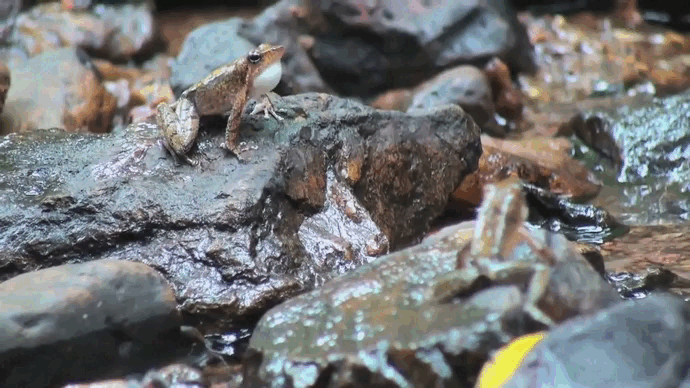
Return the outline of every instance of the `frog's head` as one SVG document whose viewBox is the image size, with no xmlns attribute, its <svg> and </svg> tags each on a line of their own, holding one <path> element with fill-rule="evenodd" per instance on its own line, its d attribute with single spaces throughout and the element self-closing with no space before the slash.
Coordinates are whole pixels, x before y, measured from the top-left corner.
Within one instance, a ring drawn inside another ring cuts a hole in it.
<svg viewBox="0 0 690 388">
<path fill-rule="evenodd" d="M 254 78 L 252 92 L 252 97 L 257 97 L 270 91 L 277 86 L 282 75 L 282 67 L 280 61 L 285 51 L 284 47 L 265 43 L 248 53 L 246 59 Z"/>
</svg>

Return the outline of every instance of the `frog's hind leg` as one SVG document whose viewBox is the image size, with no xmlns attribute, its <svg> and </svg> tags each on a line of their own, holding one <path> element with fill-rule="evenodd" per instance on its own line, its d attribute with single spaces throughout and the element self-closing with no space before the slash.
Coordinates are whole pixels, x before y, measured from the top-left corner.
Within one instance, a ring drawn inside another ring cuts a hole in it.
<svg viewBox="0 0 690 388">
<path fill-rule="evenodd" d="M 157 107 L 156 114 L 157 122 L 163 133 L 163 144 L 168 151 L 173 155 L 176 161 L 178 156 L 193 165 L 197 164 L 186 156 L 197 138 L 199 126 L 199 115 L 192 101 L 182 96 L 175 104 L 171 105 L 164 103 L 160 103 Z"/>
<path fill-rule="evenodd" d="M 551 273 L 551 268 L 544 266 L 537 266 L 529 281 L 526 293 L 526 299 L 524 303 L 524 311 L 534 320 L 548 327 L 551 327 L 556 325 L 555 321 L 550 317 L 540 308 L 539 303 L 542 298 L 548 291 L 548 287 Z"/>
<path fill-rule="evenodd" d="M 159 140 L 159 144 L 172 156 L 174 160 L 176 165 L 180 166 L 180 160 L 184 161 L 192 166 L 196 166 L 200 163 L 183 154 L 181 155 L 177 154 L 165 138 L 164 137 Z"/>
</svg>

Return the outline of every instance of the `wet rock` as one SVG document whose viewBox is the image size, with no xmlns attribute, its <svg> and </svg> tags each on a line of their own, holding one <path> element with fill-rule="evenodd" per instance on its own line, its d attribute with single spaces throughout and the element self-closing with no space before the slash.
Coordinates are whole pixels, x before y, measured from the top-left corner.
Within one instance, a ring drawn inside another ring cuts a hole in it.
<svg viewBox="0 0 690 388">
<path fill-rule="evenodd" d="M 623 166 L 623 161 L 620 149 L 615 140 L 612 136 L 610 128 L 611 122 L 605 117 L 595 114 L 577 113 L 566 123 L 559 128 L 559 134 L 568 135 L 574 134 L 586 144 L 613 164 L 614 168 L 619 169 Z"/>
<path fill-rule="evenodd" d="M 207 380 L 200 370 L 197 369 L 184 364 L 172 364 L 157 370 L 148 372 L 142 380 L 141 385 L 143 387 L 162 385 L 166 387 L 181 385 L 188 385 L 201 387 L 208 386 L 208 382 Z"/>
<path fill-rule="evenodd" d="M 312 292 L 295 297 L 272 309 L 261 318 L 251 338 L 246 364 L 244 386 L 281 386 L 290 380 L 295 387 L 330 386 L 421 386 L 420 378 L 437 386 L 472 386 L 481 365 L 493 351 L 520 335 L 537 330 L 538 326 L 528 318 L 523 308 L 527 304 L 523 296 L 525 285 L 518 280 L 513 284 L 498 284 L 480 289 L 456 303 L 440 303 L 431 299 L 430 286 L 440 277 L 455 269 L 460 252 L 464 251 L 476 225 L 464 223 L 446 228 L 430 236 L 419 245 L 387 255 L 331 281 Z M 617 294 L 568 244 L 564 238 L 543 230 L 531 231 L 520 227 L 521 232 L 545 246 L 565 261 L 553 267 L 549 284 L 550 293 L 561 295 L 567 306 L 577 306 L 576 311 L 595 311 L 600 307 L 619 302 Z M 538 253 L 527 248 L 523 251 L 517 244 L 512 258 L 532 262 Z M 567 317 L 574 312 L 564 308 L 559 320 Z M 486 225 L 499 225 L 493 220 Z"/>
<path fill-rule="evenodd" d="M 499 55 L 518 71 L 534 71 L 530 46 L 523 27 L 519 24 L 509 4 L 499 1 L 488 4 L 451 4 L 427 6 L 418 4 L 388 4 L 371 9 L 347 1 L 329 2 L 309 2 L 302 4 L 293 0 L 283 0 L 270 7 L 252 21 L 243 24 L 240 34 L 256 44 L 266 41 L 286 46 L 285 65 L 285 94 L 309 91 L 331 92 L 331 86 L 346 95 L 372 96 L 387 89 L 411 87 L 425 80 L 430 72 L 434 73 L 461 63 L 484 61 L 493 55 Z M 462 42 L 481 35 L 482 47 L 471 47 Z M 423 29 L 417 24 L 424 20 Z M 437 22 L 429 24 L 429 19 Z"/>
<path fill-rule="evenodd" d="M 168 361 L 187 353 L 189 349 L 180 346 L 179 326 L 181 322 L 173 290 L 161 274 L 144 264 L 125 261 L 98 261 L 80 264 L 69 264 L 19 275 L 0 284 L 0 356 L 0 380 L 3 386 L 41 387 L 57 386 L 61 383 L 113 376 L 145 370 L 158 363 Z"/>
<path fill-rule="evenodd" d="M 620 295 L 625 298 L 632 298 L 636 299 L 646 297 L 651 292 L 655 290 L 660 290 L 667 289 L 677 280 L 678 276 L 669 270 L 660 268 L 648 268 L 641 274 L 637 274 L 629 272 L 619 272 L 607 274 L 607 279 L 611 284 L 615 286 Z"/>
<path fill-rule="evenodd" d="M 599 244 L 625 234 L 629 231 L 629 227 L 619 221 L 603 208 L 594 205 L 573 203 L 570 199 L 555 194 L 533 185 L 527 184 L 525 187 L 530 208 L 530 222 L 544 228 L 562 233 L 572 240 Z"/>
<path fill-rule="evenodd" d="M 334 94 L 333 90 L 323 78 L 307 52 L 313 43 L 313 39 L 308 36 L 310 28 L 302 25 L 299 21 L 304 18 L 313 19 L 305 14 L 304 9 L 298 6 L 300 2 L 293 0 L 282 0 L 267 8 L 260 14 L 252 20 L 243 22 L 239 30 L 239 34 L 252 42 L 255 46 L 265 42 L 275 44 L 279 44 L 285 47 L 286 52 L 282 60 L 283 68 L 283 75 L 278 90 L 278 94 L 295 94 L 309 92 L 317 92 Z M 313 24 L 314 20 L 306 20 L 306 25 Z"/>
<path fill-rule="evenodd" d="M 619 148 L 623 167 L 599 166 L 601 178 L 611 182 L 608 185 L 609 197 L 618 198 L 608 207 L 625 221 L 631 223 L 685 222 L 690 216 L 690 139 L 688 135 L 688 116 L 690 112 L 690 93 L 686 92 L 676 96 L 655 100 L 648 105 L 638 108 L 621 108 L 615 112 L 604 112 L 596 109 L 584 116 L 596 115 L 597 119 L 592 123 L 597 131 L 606 131 L 613 140 L 609 142 L 604 135 L 604 141 L 597 142 L 598 136 L 588 143 L 608 159 L 612 149 Z M 591 167 L 598 165 L 598 161 L 586 153 L 583 157 Z"/>
<path fill-rule="evenodd" d="M 690 288 L 690 236 L 687 223 L 679 225 L 655 225 L 631 226 L 629 233 L 614 240 L 601 245 L 601 253 L 606 261 L 609 273 L 610 281 L 618 287 L 622 295 L 628 297 L 641 297 L 658 289 L 675 288 L 686 294 Z"/>
<path fill-rule="evenodd" d="M 661 179 L 666 182 L 680 181 L 687 182 L 684 177 L 690 176 L 690 154 L 688 154 L 687 117 L 690 111 L 688 104 L 690 100 L 690 92 L 678 96 L 657 100 L 649 106 L 631 111 L 622 107 L 619 117 L 615 117 L 610 128 L 611 133 L 622 152 L 623 166 L 618 180 L 625 182 L 638 183 L 651 179 Z"/>
<path fill-rule="evenodd" d="M 553 330 L 549 335 L 532 349 L 514 375 L 504 386 L 505 388 L 532 386 L 608 387 L 613 385 L 620 386 L 653 387 L 678 387 L 686 378 L 690 345 L 690 334 L 687 329 L 689 313 L 687 303 L 677 297 L 669 295 L 656 295 L 637 301 L 626 301 L 600 312 L 591 317 L 579 317 L 567 322 Z M 603 364 L 591 360 L 606 360 Z"/>
<path fill-rule="evenodd" d="M 450 104 L 457 104 L 465 110 L 481 128 L 483 133 L 487 133 L 499 137 L 505 136 L 505 129 L 499 126 L 494 117 L 495 113 L 491 89 L 488 79 L 481 70 L 473 66 L 463 65 L 445 71 L 415 89 L 413 99 L 408 111 L 415 109 L 425 109 Z"/>
<path fill-rule="evenodd" d="M 527 182 L 555 193 L 567 196 L 577 200 L 591 199 L 599 192 L 601 184 L 591 171 L 570 156 L 571 144 L 566 139 L 543 138 L 534 138 L 522 140 L 503 140 L 481 135 L 483 152 L 479 162 L 479 169 L 473 174 L 468 176 L 454 192 L 452 198 L 457 205 L 462 206 L 479 204 L 483 187 L 492 182 L 497 182 L 514 175 Z"/>
<path fill-rule="evenodd" d="M 233 61 L 244 55 L 257 46 L 238 35 L 238 29 L 244 19 L 238 18 L 232 18 L 225 21 L 210 23 L 204 25 L 189 33 L 185 39 L 179 54 L 171 66 L 170 83 L 176 95 L 180 94 L 189 87 L 200 81 L 216 68 Z"/>
<path fill-rule="evenodd" d="M 209 387 L 208 381 L 199 369 L 183 364 L 172 364 L 161 368 L 151 370 L 139 379 L 132 377 L 125 379 L 115 379 L 90 383 L 76 384 L 68 384 L 62 388 L 139 388 L 162 387 L 185 387 L 194 388 Z"/>
<path fill-rule="evenodd" d="M 148 4 L 127 4 L 114 6 L 102 4 L 96 5 L 88 12 L 73 12 L 63 9 L 59 1 L 37 5 L 18 16 L 12 38 L 14 43 L 30 56 L 65 47 L 76 46 L 89 51 L 93 51 L 107 57 L 120 59 L 128 58 L 141 53 L 150 46 L 154 38 L 154 21 Z"/>
<path fill-rule="evenodd" d="M 387 252 L 416 241 L 445 207 L 450 193 L 465 175 L 476 168 L 480 152 L 479 129 L 460 108 L 450 106 L 413 114 L 375 110 L 355 102 L 321 94 L 303 94 L 273 101 L 284 120 L 265 119 L 262 115 L 249 116 L 254 103 L 247 104 L 239 140 L 247 145 L 243 163 L 232 157 L 221 148 L 226 123 L 222 118 L 203 120 L 199 139 L 189 155 L 202 163 L 200 167 L 177 166 L 159 144 L 159 129 L 145 123 L 105 136 L 60 133 L 56 131 L 7 136 L 0 148 L 7 171 L 0 176 L 0 255 L 6 260 L 0 270 L 3 277 L 68 261 L 85 261 L 101 258 L 125 258 L 143 262 L 160 270 L 171 280 L 183 310 L 214 326 L 251 322 L 273 305 Z M 317 184 L 300 182 L 299 175 Z"/>
<path fill-rule="evenodd" d="M 308 20 L 325 20 L 318 31 L 309 31 L 314 37 L 314 44 L 310 49 L 310 54 L 323 77 L 340 92 L 349 95 L 371 95 L 386 89 L 412 86 L 424 80 L 430 72 L 435 72 L 463 63 L 485 61 L 494 56 L 499 56 L 516 71 L 531 71 L 535 70 L 531 55 L 531 47 L 525 33 L 509 3 L 504 1 L 423 4 L 418 2 L 371 4 L 363 4 L 348 0 L 326 2 L 312 2 L 305 5 Z M 477 43 L 468 46 L 468 40 Z"/>
<path fill-rule="evenodd" d="M 30 131 L 39 128 L 63 128 L 69 131 L 87 131 L 101 133 L 108 132 L 111 128 L 111 122 L 117 105 L 116 100 L 102 85 L 100 76 L 85 55 L 76 48 L 65 48 L 44 53 L 29 60 L 23 66 L 11 69 L 13 84 L 8 96 L 3 114 L 2 133 Z"/>
</svg>

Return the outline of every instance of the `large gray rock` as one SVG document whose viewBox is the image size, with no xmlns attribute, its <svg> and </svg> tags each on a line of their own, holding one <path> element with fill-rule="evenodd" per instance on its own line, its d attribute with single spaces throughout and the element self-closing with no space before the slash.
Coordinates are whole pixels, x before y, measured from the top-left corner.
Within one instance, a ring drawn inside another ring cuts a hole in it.
<svg viewBox="0 0 690 388">
<path fill-rule="evenodd" d="M 158 143 L 159 131 L 155 125 L 141 124 L 110 135 L 66 134 L 60 131 L 8 135 L 0 144 L 0 153 L 5 171 L 0 176 L 0 277 L 5 279 L 23 272 L 69 262 L 108 258 L 142 261 L 158 269 L 171 280 L 183 310 L 218 326 L 252 321 L 273 305 L 388 252 L 418 241 L 444 209 L 451 193 L 467 173 L 476 169 L 481 149 L 478 126 L 459 108 L 451 106 L 413 114 L 375 110 L 358 103 L 321 94 L 303 94 L 274 101 L 283 121 L 248 115 L 254 103 L 247 105 L 239 141 L 246 142 L 245 163 L 227 154 L 220 146 L 224 137 L 225 120 L 204 119 L 200 139 L 190 155 L 201 162 L 201 166 L 177 165 Z"/>
<path fill-rule="evenodd" d="M 677 296 L 659 294 L 639 300 L 627 301 L 600 312 L 593 316 L 573 319 L 555 329 L 527 355 L 511 380 L 505 383 L 504 388 L 533 387 L 551 387 L 604 388 L 613 386 L 642 387 L 679 387 L 685 378 L 690 364 L 690 333 L 687 328 L 690 314 L 687 303 Z"/>
<path fill-rule="evenodd" d="M 491 86 L 487 77 L 481 70 L 473 66 L 462 65 L 443 72 L 426 82 L 415 88 L 411 104 L 407 111 L 415 109 L 427 109 L 448 104 L 457 104 L 469 113 L 482 130 L 483 133 L 487 133 L 497 137 L 505 137 L 505 130 L 499 126 L 495 119 L 496 112 L 493 101 Z"/>
<path fill-rule="evenodd" d="M 100 260 L 87 263 L 63 265 L 17 276 L 0 284 L 0 385 L 4 387 L 40 387 L 57 386 L 71 380 L 75 381 L 145 370 L 189 351 L 173 340 L 178 337 L 181 320 L 172 288 L 161 274 L 144 264 L 125 261 L 107 261 Z"/>
</svg>

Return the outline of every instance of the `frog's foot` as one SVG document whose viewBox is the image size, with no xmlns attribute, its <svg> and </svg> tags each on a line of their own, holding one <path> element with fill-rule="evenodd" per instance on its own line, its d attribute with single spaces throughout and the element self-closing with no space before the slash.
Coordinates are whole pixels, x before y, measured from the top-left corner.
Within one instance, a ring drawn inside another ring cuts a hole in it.
<svg viewBox="0 0 690 388">
<path fill-rule="evenodd" d="M 283 120 L 283 118 L 279 116 L 276 112 L 273 104 L 267 94 L 263 94 L 261 97 L 261 102 L 257 103 L 252 111 L 249 115 L 253 115 L 262 112 L 264 113 L 264 117 L 267 118 L 269 117 L 269 114 L 279 121 Z"/>
<path fill-rule="evenodd" d="M 220 147 L 228 153 L 236 157 L 240 162 L 244 162 L 245 158 L 240 155 L 243 151 L 242 147 L 237 145 L 238 144 L 233 144 L 230 146 L 226 143 L 221 143 Z"/>
<path fill-rule="evenodd" d="M 181 159 L 187 163 L 192 166 L 198 166 L 199 162 L 190 158 L 186 155 L 182 154 L 182 155 L 176 153 L 172 147 L 168 143 L 164 138 L 159 139 L 159 143 L 173 158 L 177 166 L 181 165 L 180 160 Z"/>
</svg>

